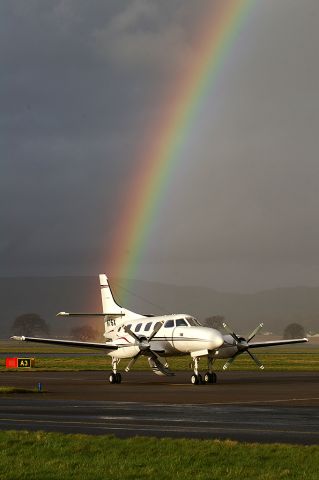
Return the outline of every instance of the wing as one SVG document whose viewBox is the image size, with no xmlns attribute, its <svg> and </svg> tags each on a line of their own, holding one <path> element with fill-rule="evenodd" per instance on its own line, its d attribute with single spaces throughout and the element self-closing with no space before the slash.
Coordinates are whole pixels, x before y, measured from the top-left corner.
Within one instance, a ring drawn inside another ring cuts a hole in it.
<svg viewBox="0 0 319 480">
<path fill-rule="evenodd" d="M 126 315 L 123 313 L 87 313 L 77 312 L 79 313 L 71 312 L 66 312 L 63 311 L 58 313 L 57 312 L 56 316 L 69 317 L 104 317 L 108 316 L 115 317 L 122 317 Z"/>
<path fill-rule="evenodd" d="M 252 348 L 257 348 L 273 346 L 284 345 L 302 343 L 308 342 L 308 338 L 303 338 L 301 339 L 281 340 L 276 341 L 256 342 L 252 342 L 248 344 L 250 350 Z"/>
<path fill-rule="evenodd" d="M 10 339 L 21 341 L 34 342 L 48 344 L 67 346 L 87 348 L 98 349 L 103 349 L 109 351 L 117 350 L 119 347 L 115 344 L 111 342 L 102 343 L 88 342 L 75 341 L 58 339 L 52 339 L 33 337 L 18 336 L 14 336 Z"/>
</svg>

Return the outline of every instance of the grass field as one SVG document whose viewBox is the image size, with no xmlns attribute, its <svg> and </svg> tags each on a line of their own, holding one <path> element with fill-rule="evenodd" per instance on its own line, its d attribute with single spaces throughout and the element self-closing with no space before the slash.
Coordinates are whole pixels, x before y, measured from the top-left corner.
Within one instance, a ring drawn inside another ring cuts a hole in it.
<svg viewBox="0 0 319 480">
<path fill-rule="evenodd" d="M 258 352 L 258 358 L 265 364 L 265 371 L 319 371 L 319 348 L 308 353 L 300 352 L 292 352 L 288 351 L 284 352 L 272 353 Z M 35 353 L 35 367 L 30 370 L 64 371 L 85 370 L 101 370 L 110 369 L 111 365 L 110 357 L 105 356 L 101 356 L 47 357 L 37 357 Z M 245 371 L 256 370 L 256 367 L 247 354 L 243 354 L 231 365 L 231 370 L 240 370 Z M 181 357 L 179 358 L 169 358 L 168 361 L 171 369 L 175 371 L 189 370 L 190 357 Z M 134 365 L 134 370 L 144 370 L 149 368 L 146 358 L 140 358 L 138 362 Z M 214 369 L 218 371 L 222 370 L 225 360 L 217 360 L 214 365 Z M 6 370 L 5 365 L 5 358 L 0 359 L 0 371 L 15 371 L 15 369 Z M 122 360 L 119 366 L 119 370 L 123 370 L 129 361 Z M 200 368 L 205 371 L 206 365 L 205 359 L 202 359 Z"/>
<path fill-rule="evenodd" d="M 52 358 L 40 357 L 35 359 L 35 367 L 30 371 L 69 371 L 92 370 L 107 370 L 111 368 L 110 357 L 94 356 L 88 357 L 64 357 L 60 358 L 56 357 Z M 319 353 L 311 355 L 307 354 L 295 354 L 265 354 L 257 356 L 265 364 L 265 371 L 319 371 Z M 236 360 L 230 369 L 235 370 L 247 371 L 256 370 L 256 366 L 247 355 L 243 355 L 242 357 Z M 184 357 L 168 359 L 170 368 L 175 371 L 188 370 L 189 366 L 190 358 Z M 147 370 L 149 367 L 146 359 L 142 358 L 134 365 L 134 370 Z M 214 368 L 215 371 L 221 371 L 225 361 L 216 361 Z M 0 371 L 16 371 L 16 369 L 5 370 L 5 361 L 3 358 L 0 362 Z M 119 371 L 123 370 L 128 362 L 123 360 L 119 366 Z M 206 363 L 203 358 L 201 370 L 206 370 Z"/>
<path fill-rule="evenodd" d="M 29 389 L 16 387 L 8 386 L 0 386 L 0 394 L 22 393 L 39 393 L 37 389 Z"/>
<path fill-rule="evenodd" d="M 246 480 L 280 480 L 285 479 L 294 480 L 301 479 L 318 480 L 319 446 L 296 446 L 276 444 L 268 445 L 239 443 L 232 441 L 171 439 L 161 439 L 137 437 L 129 439 L 119 439 L 107 436 L 70 435 L 39 432 L 11 432 L 0 432 L 0 464 L 1 480 L 66 479 L 89 480 L 110 479 L 114 480 L 139 479 L 164 479 L 229 480 L 242 477 Z"/>
</svg>

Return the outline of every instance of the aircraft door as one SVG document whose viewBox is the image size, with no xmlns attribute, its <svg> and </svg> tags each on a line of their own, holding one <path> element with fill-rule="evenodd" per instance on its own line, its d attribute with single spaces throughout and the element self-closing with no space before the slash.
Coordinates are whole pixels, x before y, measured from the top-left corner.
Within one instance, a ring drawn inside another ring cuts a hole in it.
<svg viewBox="0 0 319 480">
<path fill-rule="evenodd" d="M 168 320 L 166 320 L 164 324 L 164 336 L 166 340 L 172 344 L 173 340 L 173 336 L 175 328 L 175 321 L 172 319 Z"/>
</svg>

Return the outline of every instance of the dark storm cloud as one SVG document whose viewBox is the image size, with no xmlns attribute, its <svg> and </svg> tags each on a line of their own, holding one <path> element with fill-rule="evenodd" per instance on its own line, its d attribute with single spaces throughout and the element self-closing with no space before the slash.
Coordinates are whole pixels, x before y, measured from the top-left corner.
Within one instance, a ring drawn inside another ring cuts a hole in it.
<svg viewBox="0 0 319 480">
<path fill-rule="evenodd" d="M 78 1 L 14 0 L 0 3 L 0 56 L 1 60 L 0 101 L 1 226 L 0 255 L 1 274 L 96 273 L 102 266 L 131 178 L 136 175 L 139 155 L 143 153 L 146 132 L 165 104 L 165 94 L 174 83 L 177 72 L 182 75 L 198 53 L 195 48 L 201 17 L 213 0 L 198 2 L 187 0 Z M 244 27 L 226 59 L 215 87 L 204 97 L 204 103 L 187 136 L 181 154 L 153 218 L 150 241 L 143 252 L 139 274 L 143 278 L 207 284 L 220 288 L 251 289 L 267 286 L 302 283 L 319 284 L 319 230 L 317 218 L 319 87 L 319 72 L 317 55 L 319 6 L 317 0 L 271 0 L 255 3 Z M 191 270 L 192 280 L 187 280 Z"/>
<path fill-rule="evenodd" d="M 137 0 L 132 2 L 36 1 L 25 1 L 2 2 L 0 6 L 1 108 L 1 204 L 0 209 L 3 231 L 0 247 L 2 274 L 51 269 L 63 272 L 63 265 L 69 264 L 80 271 L 91 268 L 92 251 L 96 251 L 96 263 L 100 252 L 105 250 L 113 226 L 121 203 L 121 191 L 124 192 L 132 174 L 132 163 L 139 147 L 137 140 L 154 107 L 150 100 L 159 90 L 176 52 L 181 54 L 182 29 L 177 25 L 168 23 L 165 16 L 171 11 L 168 2 L 163 2 L 161 9 L 157 3 Z M 181 2 L 176 2 L 175 10 L 180 9 Z M 172 55 L 166 53 L 172 43 Z"/>
</svg>

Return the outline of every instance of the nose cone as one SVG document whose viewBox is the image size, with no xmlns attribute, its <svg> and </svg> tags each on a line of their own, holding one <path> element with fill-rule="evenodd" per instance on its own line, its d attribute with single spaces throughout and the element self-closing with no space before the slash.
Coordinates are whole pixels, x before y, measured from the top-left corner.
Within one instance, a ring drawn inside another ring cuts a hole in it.
<svg viewBox="0 0 319 480">
<path fill-rule="evenodd" d="M 224 339 L 222 335 L 219 331 L 212 328 L 206 328 L 207 331 L 206 334 L 208 342 L 207 345 L 208 345 L 208 349 L 211 350 L 217 349 L 224 343 Z"/>
</svg>

